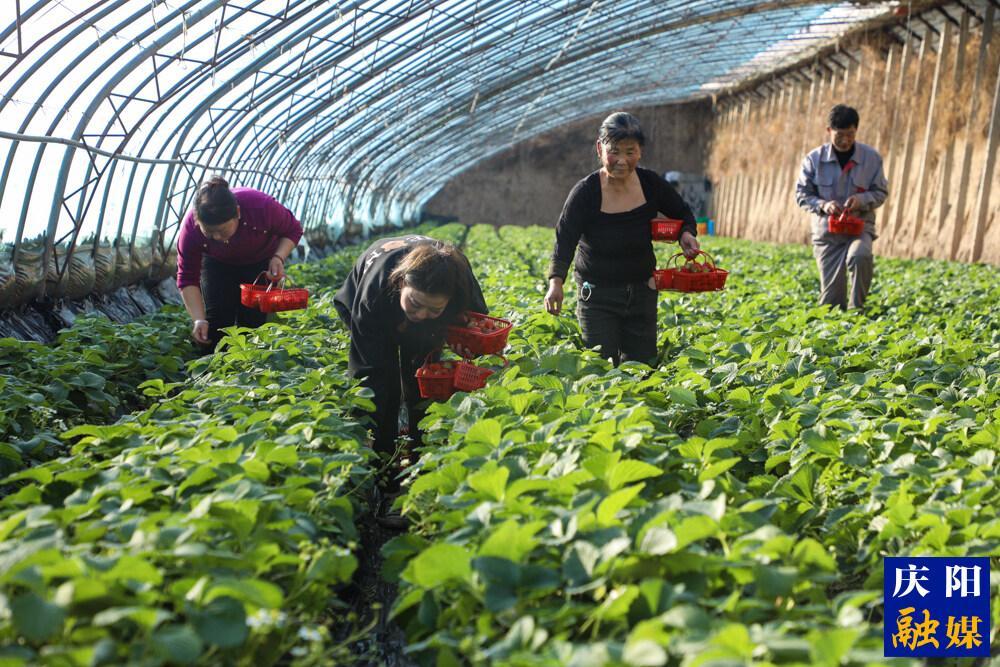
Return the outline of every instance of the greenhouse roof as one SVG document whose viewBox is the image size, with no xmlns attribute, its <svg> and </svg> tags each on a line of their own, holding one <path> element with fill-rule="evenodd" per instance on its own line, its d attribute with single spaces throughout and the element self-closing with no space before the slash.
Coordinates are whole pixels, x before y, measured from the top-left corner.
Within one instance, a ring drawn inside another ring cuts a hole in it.
<svg viewBox="0 0 1000 667">
<path fill-rule="evenodd" d="M 233 183 L 257 186 L 294 205 L 308 224 L 400 222 L 414 217 L 422 205 L 454 175 L 493 153 L 567 122 L 624 107 L 668 103 L 704 97 L 755 74 L 771 70 L 833 40 L 858 23 L 891 12 L 893 3 L 726 0 L 633 1 L 485 0 L 331 2 L 325 0 L 7 0 L 0 11 L 0 160 L 0 205 L 6 242 L 45 235 L 58 243 L 92 236 L 131 239 L 157 227 L 170 233 L 189 204 L 194 186 L 209 172 L 225 172 Z"/>
</svg>

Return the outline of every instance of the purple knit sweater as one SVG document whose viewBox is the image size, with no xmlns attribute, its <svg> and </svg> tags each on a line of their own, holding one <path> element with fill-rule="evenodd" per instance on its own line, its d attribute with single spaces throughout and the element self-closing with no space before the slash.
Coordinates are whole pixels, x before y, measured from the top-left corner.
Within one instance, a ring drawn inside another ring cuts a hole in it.
<svg viewBox="0 0 1000 667">
<path fill-rule="evenodd" d="M 235 234 L 226 242 L 211 240 L 204 236 L 195 222 L 193 209 L 188 212 L 182 222 L 178 238 L 177 281 L 178 288 L 200 284 L 200 279 L 203 255 L 229 264 L 242 265 L 258 262 L 273 255 L 281 238 L 287 238 L 297 245 L 303 233 L 302 226 L 292 213 L 268 194 L 249 188 L 232 188 L 240 209 L 240 223 Z"/>
</svg>

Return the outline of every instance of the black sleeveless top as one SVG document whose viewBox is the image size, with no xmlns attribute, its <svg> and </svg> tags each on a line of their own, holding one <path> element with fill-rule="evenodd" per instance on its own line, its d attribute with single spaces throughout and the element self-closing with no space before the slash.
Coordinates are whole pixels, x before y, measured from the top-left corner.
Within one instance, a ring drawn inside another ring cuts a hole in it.
<svg viewBox="0 0 1000 667">
<path fill-rule="evenodd" d="M 647 281 L 651 276 L 656 263 L 649 223 L 659 213 L 683 221 L 682 231 L 696 235 L 695 219 L 688 206 L 672 187 L 655 172 L 642 168 L 636 169 L 646 202 L 631 211 L 616 213 L 601 212 L 600 172 L 596 171 L 577 183 L 568 196 L 556 228 L 556 241 L 548 276 L 565 279 L 576 249 L 575 273 L 578 281 L 587 281 L 599 286 L 618 286 Z"/>
</svg>

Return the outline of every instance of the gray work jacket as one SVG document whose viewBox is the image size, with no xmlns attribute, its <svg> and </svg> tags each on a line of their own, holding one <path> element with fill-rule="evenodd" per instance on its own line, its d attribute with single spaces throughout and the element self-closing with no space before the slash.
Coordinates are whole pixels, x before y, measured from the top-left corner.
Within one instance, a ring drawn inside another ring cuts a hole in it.
<svg viewBox="0 0 1000 667">
<path fill-rule="evenodd" d="M 851 213 L 865 221 L 865 230 L 875 238 L 875 218 L 874 209 L 882 205 L 888 194 L 888 184 L 883 172 L 882 158 L 874 148 L 855 141 L 855 152 L 845 168 L 841 169 L 831 144 L 827 143 L 811 151 L 803 161 L 796 188 L 796 201 L 799 206 L 814 214 L 812 221 L 812 241 L 833 239 L 843 235 L 831 234 L 827 231 L 827 215 L 821 211 L 821 206 L 827 201 L 832 200 L 842 204 L 851 196 L 856 196 L 861 205 Z"/>
</svg>

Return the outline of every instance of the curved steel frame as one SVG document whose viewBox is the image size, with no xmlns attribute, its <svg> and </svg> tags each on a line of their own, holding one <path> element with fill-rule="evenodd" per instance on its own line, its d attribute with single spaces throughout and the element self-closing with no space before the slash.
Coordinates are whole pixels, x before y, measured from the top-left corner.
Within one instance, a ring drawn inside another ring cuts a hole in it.
<svg viewBox="0 0 1000 667">
<path fill-rule="evenodd" d="M 804 0 L 679 0 L 671 2 L 580 0 L 390 0 L 330 2 L 326 0 L 16 0 L 10 23 L 0 27 L 0 126 L 10 131 L 0 132 L 0 209 L 11 220 L 15 255 L 27 232 L 44 230 L 46 261 L 59 243 L 69 246 L 57 268 L 65 270 L 82 229 L 132 251 L 140 237 L 155 236 L 166 252 L 194 187 L 211 170 L 236 176 L 239 183 L 268 190 L 291 207 L 308 226 L 403 224 L 416 220 L 424 203 L 457 173 L 518 141 L 571 121 L 623 106 L 661 104 L 707 95 L 705 84 L 765 70 L 782 52 L 759 55 L 783 41 L 794 52 L 796 34 L 811 27 L 834 4 Z M 33 151 L 30 170 L 17 169 L 17 151 Z M 14 184 L 24 187 L 21 199 L 15 199 Z"/>
</svg>

